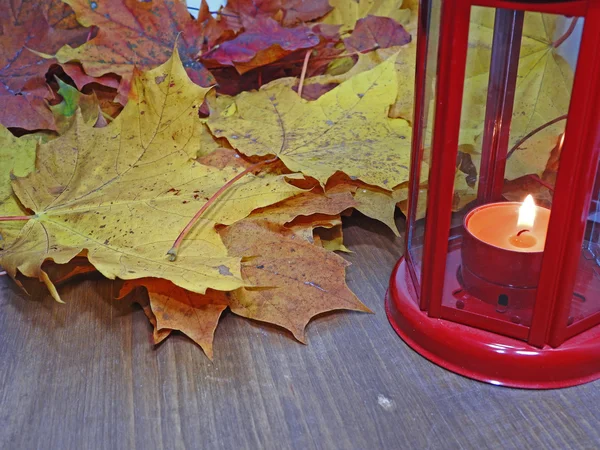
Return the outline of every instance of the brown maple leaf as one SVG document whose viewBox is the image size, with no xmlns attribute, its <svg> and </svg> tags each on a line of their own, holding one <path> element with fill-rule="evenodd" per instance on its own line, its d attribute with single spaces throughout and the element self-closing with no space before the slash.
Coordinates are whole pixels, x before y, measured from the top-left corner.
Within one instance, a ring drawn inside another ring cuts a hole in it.
<svg viewBox="0 0 600 450">
<path fill-rule="evenodd" d="M 0 110 L 0 121 L 4 126 L 22 128 L 30 130 L 41 129 L 54 129 L 54 123 L 51 111 L 47 107 L 45 99 L 52 96 L 46 84 L 45 75 L 52 62 L 41 57 L 30 50 L 46 53 L 53 53 L 65 43 L 78 44 L 85 41 L 88 31 L 81 27 L 68 27 L 60 21 L 69 15 L 69 10 L 63 8 L 59 10 L 53 9 L 55 5 L 49 0 L 42 1 L 26 0 L 17 1 L 0 0 L 0 101 L 3 106 Z M 58 27 L 53 29 L 49 23 L 49 19 Z"/>
<path fill-rule="evenodd" d="M 250 217 L 263 219 L 272 223 L 283 225 L 290 222 L 300 216 L 311 216 L 315 214 L 336 215 L 347 209 L 355 207 L 356 203 L 350 192 L 340 192 L 328 194 L 319 193 L 320 188 L 316 188 L 315 192 L 306 192 L 285 200 L 274 205 L 255 210 Z"/>
<path fill-rule="evenodd" d="M 60 0 L 44 0 L 42 3 L 42 12 L 48 23 L 52 28 L 65 30 L 81 28 L 81 26 L 77 21 L 74 12 L 70 6 Z"/>
<path fill-rule="evenodd" d="M 146 312 L 149 319 L 155 325 L 154 339 L 157 344 L 168 336 L 171 330 L 178 330 L 185 334 L 200 346 L 211 360 L 213 353 L 212 345 L 214 333 L 221 315 L 228 305 L 228 298 L 224 292 L 209 290 L 204 295 L 190 292 L 183 289 L 166 280 L 157 278 L 144 278 L 125 282 L 119 293 L 119 298 L 124 297 L 136 287 L 141 286 L 147 290 L 152 314 Z M 142 308 L 145 304 L 141 299 Z"/>
<path fill-rule="evenodd" d="M 411 35 L 405 30 L 403 26 L 391 18 L 370 15 L 357 21 L 356 26 L 350 37 L 344 39 L 344 43 L 348 52 L 359 52 L 364 53 L 379 48 L 386 48 L 408 44 L 411 40 Z"/>
<path fill-rule="evenodd" d="M 153 328 L 153 333 L 152 338 L 155 345 L 159 344 L 163 341 L 171 334 L 172 330 L 166 328 L 158 329 L 157 324 L 157 320 L 155 315 L 151 308 L 149 299 L 141 297 L 140 299 L 136 299 L 136 301 L 142 308 L 144 312 L 151 324 Z"/>
<path fill-rule="evenodd" d="M 245 219 L 223 230 L 221 234 L 230 254 L 244 256 L 242 267 L 243 279 L 255 287 L 238 289 L 230 294 L 230 309 L 236 314 L 249 318 L 275 324 L 288 329 L 299 341 L 304 342 L 304 330 L 308 322 L 315 316 L 324 312 L 342 309 L 371 312 L 349 289 L 345 282 L 345 268 L 350 264 L 339 256 L 302 239 L 293 232 L 283 227 L 266 222 Z"/>
</svg>

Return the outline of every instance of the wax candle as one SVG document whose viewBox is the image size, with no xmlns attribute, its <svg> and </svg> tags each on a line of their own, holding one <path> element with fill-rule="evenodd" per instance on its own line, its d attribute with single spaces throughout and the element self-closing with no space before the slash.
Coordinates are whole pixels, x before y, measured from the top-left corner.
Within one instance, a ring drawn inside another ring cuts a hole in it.
<svg viewBox="0 0 600 450">
<path fill-rule="evenodd" d="M 470 212 L 465 221 L 468 231 L 477 239 L 489 244 L 503 249 L 521 252 L 543 252 L 551 210 L 536 205 L 530 194 L 523 203 L 513 202 L 494 203 L 481 206 Z"/>
</svg>

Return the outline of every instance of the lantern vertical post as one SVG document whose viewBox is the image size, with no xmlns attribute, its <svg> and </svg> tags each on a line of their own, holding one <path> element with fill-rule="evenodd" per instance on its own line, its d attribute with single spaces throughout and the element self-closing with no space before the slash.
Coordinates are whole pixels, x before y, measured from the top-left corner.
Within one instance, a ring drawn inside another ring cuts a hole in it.
<svg viewBox="0 0 600 450">
<path fill-rule="evenodd" d="M 417 39 L 417 55 L 415 71 L 415 83 L 413 117 L 413 133 L 411 147 L 411 167 L 409 183 L 409 193 L 407 219 L 408 227 L 405 237 L 405 251 L 407 259 L 411 258 L 409 250 L 412 240 L 417 213 L 418 197 L 420 183 L 422 162 L 424 150 L 423 145 L 423 129 L 427 114 L 426 76 L 427 66 L 427 48 L 429 44 L 429 32 L 431 21 L 431 12 L 432 0 L 422 0 L 419 4 Z M 418 286 L 418 279 L 414 269 L 414 264 L 409 264 L 409 272 L 414 284 Z M 423 301 L 420 306 L 424 310 L 427 306 Z"/>
<path fill-rule="evenodd" d="M 546 342 L 555 348 L 563 343 L 566 337 L 566 329 L 581 249 L 600 153 L 600 107 L 600 83 L 600 61 L 596 55 L 600 45 L 600 3 L 590 2 L 584 27 L 566 128 L 561 160 L 561 165 L 557 178 L 552 216 L 548 231 L 546 251 L 544 257 L 529 341 L 533 345 L 541 346 Z"/>
<path fill-rule="evenodd" d="M 524 11 L 499 9 L 496 10 L 494 27 L 486 112 L 485 116 L 481 163 L 479 176 L 478 199 L 480 204 L 501 200 L 509 138 L 510 125 L 512 117 L 519 56 L 524 18 Z"/>
<path fill-rule="evenodd" d="M 470 13 L 470 2 L 463 0 L 452 2 L 442 2 L 441 23 L 439 43 L 435 117 L 431 165 L 428 180 L 428 203 L 423 260 L 423 278 L 421 296 L 429 300 L 428 313 L 430 317 L 441 317 L 441 302 L 444 278 L 440 276 L 445 270 L 452 206 L 454 180 L 457 154 L 465 70 L 467 54 Z"/>
</svg>

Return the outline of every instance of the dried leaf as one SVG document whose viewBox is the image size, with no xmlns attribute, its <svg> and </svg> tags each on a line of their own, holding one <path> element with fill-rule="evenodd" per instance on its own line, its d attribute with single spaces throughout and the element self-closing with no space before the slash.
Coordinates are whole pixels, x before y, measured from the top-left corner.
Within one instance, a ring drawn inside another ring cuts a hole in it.
<svg viewBox="0 0 600 450">
<path fill-rule="evenodd" d="M 214 333 L 221 315 L 228 305 L 228 299 L 224 292 L 208 290 L 205 295 L 190 292 L 183 289 L 166 280 L 155 278 L 144 278 L 125 282 L 119 294 L 121 298 L 140 285 L 147 290 L 151 310 L 155 318 L 155 330 L 154 339 L 156 344 L 167 337 L 171 330 L 181 331 L 199 345 L 211 360 L 213 356 L 213 341 Z M 148 317 L 152 323 L 152 316 Z"/>
<path fill-rule="evenodd" d="M 411 36 L 404 28 L 404 27 L 389 17 L 381 17 L 370 15 L 365 18 L 359 19 L 350 37 L 344 39 L 344 43 L 348 52 L 357 52 L 365 53 L 380 48 L 386 48 L 405 45 L 411 41 Z"/>
<path fill-rule="evenodd" d="M 251 70 L 271 63 L 280 59 L 296 50 L 312 48 L 320 42 L 319 37 L 307 27 L 303 25 L 292 28 L 285 28 L 271 18 L 260 18 L 253 21 L 246 27 L 245 31 L 230 41 L 225 42 L 213 50 L 203 55 L 202 59 L 211 67 L 215 62 L 219 65 L 235 67 L 239 74 L 243 74 Z"/>
<path fill-rule="evenodd" d="M 551 209 L 553 193 L 548 187 L 548 185 L 542 184 L 536 175 L 527 175 L 513 180 L 506 180 L 503 189 L 503 197 L 509 201 L 513 201 L 522 202 L 527 195 L 533 195 L 536 205 L 544 206 Z"/>
<path fill-rule="evenodd" d="M 343 232 L 341 224 L 339 225 L 328 229 L 320 227 L 314 230 L 315 235 L 319 240 L 321 244 L 326 250 L 333 251 L 340 251 L 348 253 L 352 253 L 343 243 Z"/>
<path fill-rule="evenodd" d="M 307 324 L 315 315 L 332 310 L 345 309 L 369 312 L 368 308 L 360 302 L 345 284 L 345 268 L 350 264 L 337 255 L 303 240 L 284 228 L 273 224 L 243 220 L 224 230 L 222 234 L 226 246 L 231 254 L 248 257 L 242 265 L 243 278 L 256 287 L 239 289 L 231 293 L 230 307 L 233 312 L 244 317 L 276 324 L 289 330 L 299 341 L 304 342 L 304 331 Z"/>
<path fill-rule="evenodd" d="M 52 28 L 66 30 L 71 30 L 81 28 L 76 19 L 74 12 L 70 6 L 62 2 L 62 0 L 42 0 L 42 12 L 48 23 Z"/>
<path fill-rule="evenodd" d="M 284 14 L 282 22 L 284 26 L 291 26 L 297 23 L 311 21 L 322 17 L 332 10 L 328 0 L 313 0 L 309 1 L 301 0 L 282 0 L 282 3 Z"/>
<path fill-rule="evenodd" d="M 341 219 L 341 215 L 330 215 L 317 213 L 309 216 L 299 216 L 290 222 L 287 223 L 285 227 L 295 231 L 303 228 L 308 227 L 312 230 L 318 227 L 331 228 L 342 224 Z"/>
<path fill-rule="evenodd" d="M 13 188 L 24 206 L 35 213 L 22 230 L 16 242 L 0 254 L 0 263 L 13 277 L 17 270 L 27 276 L 41 276 L 41 264 L 49 258 L 60 264 L 67 262 L 86 248 L 89 261 L 107 278 L 135 279 L 146 277 L 161 277 L 189 290 L 202 293 L 208 288 L 231 290 L 243 285 L 238 258 L 229 256 L 214 228 L 215 223 L 230 224 L 247 216 L 253 209 L 277 202 L 298 193 L 299 189 L 287 184 L 281 175 L 245 176 L 210 208 L 184 242 L 178 260 L 170 263 L 165 254 L 179 232 L 208 198 L 236 174 L 236 169 L 218 170 L 192 161 L 198 151 L 203 127 L 197 116 L 197 110 L 207 90 L 192 83 L 187 76 L 176 51 L 167 63 L 134 79 L 132 99 L 115 121 L 105 128 L 86 127 L 79 114 L 73 127 L 63 136 L 39 147 L 35 172 L 13 182 Z"/>
<path fill-rule="evenodd" d="M 141 290 L 142 286 L 135 283 L 135 281 L 126 281 L 121 287 L 117 296 L 117 300 L 121 300 L 129 295 L 133 292 L 137 294 L 134 298 L 134 302 L 139 304 L 142 308 L 146 316 L 150 322 L 153 328 L 152 340 L 155 345 L 159 344 L 163 341 L 170 335 L 172 330 L 168 329 L 164 329 L 158 330 L 156 317 L 150 306 L 150 301 L 147 295 L 139 295 L 139 290 Z"/>
<path fill-rule="evenodd" d="M 369 217 L 380 221 L 389 227 L 396 236 L 401 236 L 396 225 L 394 216 L 398 200 L 393 194 L 366 187 L 359 187 L 356 192 L 354 197 L 357 203 L 357 210 Z"/>
<path fill-rule="evenodd" d="M 526 15 L 524 24 L 518 71 L 514 105 L 510 133 L 509 148 L 529 132 L 557 117 L 567 113 L 570 99 L 573 71 L 552 45 L 558 16 L 550 14 L 532 13 Z M 489 70 L 493 32 L 493 12 L 486 8 L 473 8 L 470 32 L 470 47 L 467 78 L 465 85 L 466 90 L 461 123 L 461 144 L 474 144 L 473 163 L 479 167 Z M 530 174 L 542 175 L 551 152 L 564 128 L 564 122 L 560 122 L 537 133 L 517 150 L 507 161 L 505 178 L 512 180 Z"/>
<path fill-rule="evenodd" d="M 11 185 L 11 177 L 22 177 L 27 175 L 34 170 L 36 147 L 36 139 L 28 136 L 18 138 L 14 136 L 7 129 L 0 125 L 0 177 L 0 216 L 17 216 L 28 215 L 27 211 L 22 207 L 13 192 Z M 25 221 L 9 221 L 0 223 L 0 249 L 6 248 L 10 247 L 25 224 Z"/>
<path fill-rule="evenodd" d="M 273 223 L 283 225 L 290 222 L 300 216 L 310 216 L 314 214 L 336 215 L 349 208 L 355 207 L 356 203 L 351 193 L 347 192 L 343 192 L 328 194 L 313 192 L 306 192 L 273 205 L 259 209 L 253 212 L 251 216 L 256 219 L 260 218 Z"/>
<path fill-rule="evenodd" d="M 59 86 L 58 92 L 63 99 L 58 105 L 49 106 L 53 114 L 57 130 L 59 134 L 64 134 L 70 127 L 74 120 L 77 109 L 80 108 L 83 120 L 86 125 L 93 126 L 95 125 L 101 112 L 98 100 L 94 94 L 87 95 L 83 94 L 73 87 L 57 78 Z"/>
<path fill-rule="evenodd" d="M 401 24 L 405 24 L 409 22 L 411 15 L 410 9 L 401 9 L 403 5 L 403 0 L 328 0 L 333 9 L 323 20 L 322 23 L 331 24 L 342 25 L 342 31 L 346 32 L 354 29 L 358 20 L 368 16 L 369 15 L 389 17 Z"/>
<path fill-rule="evenodd" d="M 96 268 L 90 264 L 85 256 L 85 252 L 82 252 L 82 254 L 75 257 L 68 264 L 55 264 L 51 261 L 44 262 L 43 269 L 47 274 L 49 278 L 56 287 L 61 284 L 72 280 L 79 277 L 97 272 Z"/>
<path fill-rule="evenodd" d="M 153 343 L 156 345 L 160 344 L 163 341 L 171 334 L 172 329 L 163 328 L 159 330 L 157 327 L 157 320 L 151 308 L 149 300 L 146 300 L 143 304 L 138 301 L 148 319 L 153 327 Z"/>
<path fill-rule="evenodd" d="M 416 44 L 414 40 L 407 44 L 399 47 L 392 47 L 369 52 L 365 54 L 359 54 L 357 62 L 347 71 L 342 71 L 342 73 L 321 75 L 308 78 L 304 81 L 303 98 L 310 100 L 315 100 L 345 81 L 349 80 L 359 74 L 372 69 L 397 53 L 395 64 L 398 85 L 396 99 L 389 111 L 389 116 L 393 118 L 403 118 L 409 121 L 413 120 L 414 83 L 416 51 Z M 293 87 L 297 84 L 297 78 L 283 78 L 271 82 L 270 86 L 282 85 Z"/>
<path fill-rule="evenodd" d="M 226 167 L 236 167 L 245 169 L 253 164 L 247 161 L 240 156 L 239 153 L 232 149 L 226 148 L 218 148 L 203 156 L 198 158 L 199 162 L 205 165 L 222 169 Z"/>
<path fill-rule="evenodd" d="M 30 50 L 48 53 L 52 53 L 65 43 L 78 44 L 84 41 L 88 31 L 80 27 L 73 29 L 52 28 L 47 21 L 52 17 L 46 17 L 50 1 L 19 0 L 13 1 L 3 0 L 0 9 L 0 82 L 3 87 L 0 91 L 0 101 L 3 105 L 0 109 L 0 123 L 7 127 L 17 127 L 29 130 L 44 129 L 54 130 L 53 116 L 46 105 L 46 98 L 52 97 L 46 84 L 45 75 L 52 62 L 44 59 Z"/>
<path fill-rule="evenodd" d="M 327 185 L 325 190 L 329 194 L 334 193 L 351 192 L 356 203 L 356 209 L 368 217 L 381 221 L 391 229 L 395 235 L 400 236 L 395 222 L 395 214 L 396 204 L 402 200 L 402 193 L 407 184 L 406 182 L 397 187 L 391 192 L 356 181 L 351 180 L 344 177 L 333 177 Z"/>
<path fill-rule="evenodd" d="M 55 54 L 60 63 L 75 61 L 80 62 L 87 74 L 96 77 L 111 73 L 119 74 L 127 80 L 131 78 L 134 66 L 141 70 L 148 70 L 168 60 L 176 43 L 188 75 L 195 83 L 205 86 L 213 85 L 216 81 L 197 59 L 202 43 L 202 26 L 191 17 L 184 2 L 180 0 L 156 0 L 148 2 L 121 0 L 113 0 L 109 2 L 81 0 L 65 0 L 74 10 L 80 23 L 86 26 L 98 26 L 98 35 L 79 47 L 64 46 Z"/>
<path fill-rule="evenodd" d="M 94 83 L 100 84 L 109 88 L 118 89 L 120 84 L 120 78 L 118 75 L 110 73 L 97 77 L 91 76 L 85 73 L 81 64 L 74 62 L 61 64 L 61 66 L 64 71 L 73 81 L 76 87 L 81 90 L 89 84 Z"/>
<path fill-rule="evenodd" d="M 253 17 L 279 17 L 283 25 L 287 27 L 295 25 L 300 22 L 307 22 L 322 17 L 332 9 L 327 0 L 313 0 L 309 1 L 301 0 L 229 0 L 223 12 L 230 26 L 237 30 L 242 29 L 244 20 Z"/>
<path fill-rule="evenodd" d="M 369 71 L 359 74 L 313 102 L 305 102 L 291 89 L 283 85 L 270 86 L 257 92 L 242 93 L 233 99 L 220 98 L 220 114 L 211 115 L 207 123 L 215 136 L 227 138 L 232 146 L 244 154 L 260 156 L 277 155 L 291 171 L 299 171 L 325 184 L 330 176 L 339 171 L 368 183 L 390 190 L 395 186 L 407 181 L 410 149 L 410 127 L 405 120 L 388 118 L 387 112 L 396 95 L 397 87 L 394 59 L 391 58 Z"/>
<path fill-rule="evenodd" d="M 297 236 L 308 242 L 321 245 L 315 238 L 315 230 L 319 228 L 331 229 L 342 225 L 341 217 L 337 215 L 314 214 L 310 216 L 299 216 L 291 222 L 285 225 L 285 227 L 293 232 Z"/>
<path fill-rule="evenodd" d="M 255 18 L 271 18 L 275 16 L 281 17 L 281 0 L 228 0 L 226 5 L 221 12 L 221 20 L 227 24 L 226 26 L 237 32 L 241 31 L 244 27 L 244 21 L 247 20 L 251 21 Z"/>
</svg>

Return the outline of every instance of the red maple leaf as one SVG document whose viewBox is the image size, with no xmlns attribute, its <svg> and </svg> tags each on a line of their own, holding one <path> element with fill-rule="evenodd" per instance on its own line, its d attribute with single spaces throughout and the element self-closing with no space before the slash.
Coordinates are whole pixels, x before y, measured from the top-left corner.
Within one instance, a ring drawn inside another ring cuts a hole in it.
<svg viewBox="0 0 600 450">
<path fill-rule="evenodd" d="M 319 37 L 306 26 L 302 25 L 292 28 L 284 28 L 272 18 L 259 17 L 246 25 L 245 30 L 232 40 L 223 43 L 215 49 L 203 55 L 202 59 L 208 67 L 223 66 L 233 66 L 241 74 L 256 68 L 270 64 L 299 49 L 307 49 L 318 45 L 320 41 Z"/>
<path fill-rule="evenodd" d="M 313 0 L 309 1 L 303 0 L 229 0 L 226 6 L 221 12 L 223 18 L 228 24 L 229 28 L 238 31 L 245 27 L 245 21 L 247 18 L 270 17 L 275 19 L 280 22 L 285 26 L 292 26 L 302 22 L 308 22 L 322 17 L 333 9 L 327 0 Z"/>
<path fill-rule="evenodd" d="M 119 89 L 122 96 L 126 94 L 134 67 L 144 71 L 157 66 L 169 59 L 176 43 L 183 63 L 189 76 L 195 83 L 205 86 L 209 86 L 215 83 L 214 78 L 198 60 L 198 55 L 201 51 L 204 39 L 202 22 L 196 20 L 190 15 L 184 2 L 180 0 L 162 1 L 113 0 L 108 2 L 81 0 L 65 0 L 74 10 L 80 23 L 98 27 L 98 32 L 95 37 L 78 48 L 64 47 L 55 55 L 61 63 L 77 61 L 81 64 L 86 74 L 96 77 L 111 73 L 122 76 L 123 80 Z"/>
<path fill-rule="evenodd" d="M 40 2 L 33 0 L 0 0 L 0 101 L 4 107 L 0 109 L 0 123 L 7 127 L 14 127 L 30 130 L 55 128 L 53 117 L 46 104 L 46 98 L 52 97 L 46 83 L 45 74 L 53 62 L 37 55 L 29 49 L 45 53 L 53 53 L 65 43 L 79 44 L 85 41 L 88 31 L 82 27 L 76 26 L 66 18 L 73 12 L 51 1 Z M 57 27 L 53 28 L 48 24 L 50 19 Z"/>
</svg>

